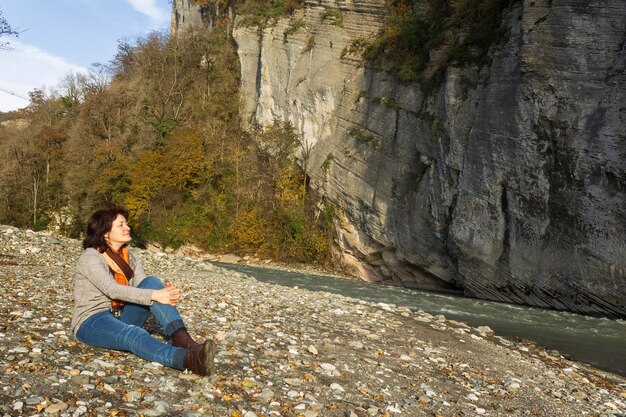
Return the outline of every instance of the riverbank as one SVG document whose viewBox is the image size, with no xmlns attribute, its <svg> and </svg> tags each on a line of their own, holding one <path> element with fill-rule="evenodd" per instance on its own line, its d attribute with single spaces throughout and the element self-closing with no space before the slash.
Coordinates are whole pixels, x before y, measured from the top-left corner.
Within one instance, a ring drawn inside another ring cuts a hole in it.
<svg viewBox="0 0 626 417">
<path fill-rule="evenodd" d="M 175 251 L 167 251 L 171 254 L 190 258 L 196 260 L 201 260 L 216 263 L 249 265 L 260 268 L 275 269 L 292 272 L 307 273 L 346 279 L 361 281 L 358 277 L 348 274 L 341 270 L 328 266 L 305 264 L 289 264 L 269 259 L 264 259 L 251 255 L 239 256 L 233 253 L 221 254 L 212 254 L 204 252 L 203 250 L 192 245 L 185 245 Z M 156 252 L 163 252 L 159 247 L 151 246 L 149 250 Z"/>
<path fill-rule="evenodd" d="M 79 242 L 0 226 L 0 274 L 5 284 L 0 309 L 3 327 L 0 331 L 0 413 L 7 415 L 56 414 L 66 416 L 94 415 L 277 416 L 421 416 L 510 415 L 524 416 L 625 415 L 626 379 L 570 361 L 527 344 L 516 343 L 493 334 L 488 328 L 473 329 L 465 324 L 395 306 L 365 302 L 338 295 L 262 283 L 244 275 L 201 262 L 165 254 L 134 250 L 143 260 L 147 271 L 168 279 L 183 288 L 184 296 L 179 308 L 193 335 L 214 338 L 218 343 L 217 374 L 206 379 L 146 362 L 130 354 L 96 349 L 78 343 L 69 331 L 72 303 L 71 287 L 75 262 L 81 251 Z M 148 328 L 158 333 L 153 321 Z"/>
</svg>

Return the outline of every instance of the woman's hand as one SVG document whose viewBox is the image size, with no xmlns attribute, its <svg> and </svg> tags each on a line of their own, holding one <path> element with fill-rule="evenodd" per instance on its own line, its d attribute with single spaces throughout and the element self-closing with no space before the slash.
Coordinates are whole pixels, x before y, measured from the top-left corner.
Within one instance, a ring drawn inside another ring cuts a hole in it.
<svg viewBox="0 0 626 417">
<path fill-rule="evenodd" d="M 158 290 L 153 290 L 152 295 L 152 300 L 164 304 L 168 304 L 174 306 L 177 304 L 180 299 L 181 295 L 181 291 L 177 287 L 170 284 L 166 282 L 166 287 L 162 289 Z"/>
</svg>

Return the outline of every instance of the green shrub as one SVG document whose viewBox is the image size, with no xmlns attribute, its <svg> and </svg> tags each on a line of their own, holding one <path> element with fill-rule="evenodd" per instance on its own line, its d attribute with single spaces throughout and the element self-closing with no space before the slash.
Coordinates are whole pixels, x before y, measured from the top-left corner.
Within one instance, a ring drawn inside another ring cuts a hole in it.
<svg viewBox="0 0 626 417">
<path fill-rule="evenodd" d="M 403 81 L 415 81 L 428 82 L 437 81 L 444 69 L 449 66 L 461 67 L 470 64 L 482 65 L 488 62 L 488 52 L 490 47 L 503 39 L 506 33 L 502 25 L 502 11 L 517 0 L 433 0 L 401 1 L 396 0 L 391 6 L 392 10 L 376 39 L 364 46 L 363 57 L 375 63 L 378 67 L 389 71 Z"/>
<path fill-rule="evenodd" d="M 364 133 L 361 129 L 356 128 L 352 128 L 349 133 L 351 136 L 359 142 L 369 144 L 375 149 L 379 147 L 380 143 L 378 139 L 372 135 Z"/>
<path fill-rule="evenodd" d="M 283 33 L 283 41 L 286 42 L 288 36 L 289 36 L 293 34 L 299 30 L 297 29 L 309 27 L 308 26 L 304 20 L 305 19 L 298 19 L 298 20 L 291 24 Z"/>
<path fill-rule="evenodd" d="M 236 12 L 243 17 L 241 24 L 245 26 L 257 26 L 264 27 L 280 17 L 292 14 L 295 10 L 303 7 L 303 0 L 247 0 L 240 4 L 236 5 Z"/>
<path fill-rule="evenodd" d="M 331 153 L 329 153 L 324 161 L 321 165 L 321 167 L 320 167 L 325 174 L 329 172 L 328 171 L 330 168 L 331 163 L 334 158 L 333 154 Z"/>
<path fill-rule="evenodd" d="M 350 44 L 343 49 L 340 57 L 343 58 L 349 54 L 355 54 L 359 53 L 363 55 L 365 50 L 373 44 L 362 38 L 358 38 L 353 40 L 352 40 Z"/>
<path fill-rule="evenodd" d="M 333 25 L 343 28 L 343 14 L 341 10 L 337 9 L 326 9 L 321 15 L 321 19 L 322 21 L 329 20 L 331 21 Z"/>
<path fill-rule="evenodd" d="M 322 213 L 323 215 L 325 227 L 328 229 L 331 229 L 333 224 L 333 220 L 335 215 L 335 211 L 333 206 L 329 203 L 325 203 Z"/>
</svg>

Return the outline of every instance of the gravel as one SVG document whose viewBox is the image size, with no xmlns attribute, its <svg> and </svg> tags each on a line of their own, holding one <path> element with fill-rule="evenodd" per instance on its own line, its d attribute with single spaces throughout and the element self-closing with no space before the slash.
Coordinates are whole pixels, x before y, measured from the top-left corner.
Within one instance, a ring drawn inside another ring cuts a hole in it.
<svg viewBox="0 0 626 417">
<path fill-rule="evenodd" d="M 81 252 L 80 241 L 0 225 L 0 277 L 5 284 L 0 302 L 0 415 L 115 416 L 224 416 L 237 417 L 302 416 L 306 417 L 425 416 L 626 416 L 626 379 L 564 358 L 557 353 L 497 336 L 487 326 L 476 329 L 459 322 L 387 304 L 367 302 L 333 294 L 262 283 L 241 273 L 229 271 L 197 259 L 136 249 L 148 272 L 181 286 L 184 295 L 179 307 L 191 334 L 199 338 L 212 338 L 218 342 L 217 375 L 201 377 L 145 361 L 131 354 L 89 347 L 76 341 L 69 329 L 72 306 L 73 267 Z M 146 326 L 157 337 L 164 337 L 153 319 Z"/>
</svg>

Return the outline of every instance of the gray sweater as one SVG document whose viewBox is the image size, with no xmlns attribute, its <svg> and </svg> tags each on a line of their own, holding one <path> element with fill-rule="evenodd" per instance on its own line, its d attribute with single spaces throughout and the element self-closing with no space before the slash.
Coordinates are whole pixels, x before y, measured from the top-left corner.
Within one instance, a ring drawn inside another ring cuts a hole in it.
<svg viewBox="0 0 626 417">
<path fill-rule="evenodd" d="M 93 248 L 88 248 L 83 253 L 77 263 L 74 285 L 74 298 L 75 304 L 71 324 L 72 331 L 76 333 L 83 322 L 92 315 L 100 312 L 109 310 L 111 306 L 111 299 L 115 299 L 142 305 L 151 305 L 152 290 L 135 288 L 146 276 L 140 260 L 133 255 L 129 255 L 129 262 L 134 271 L 134 276 L 130 281 L 128 286 L 118 284 L 115 280 L 113 275 L 102 254 Z"/>
</svg>

